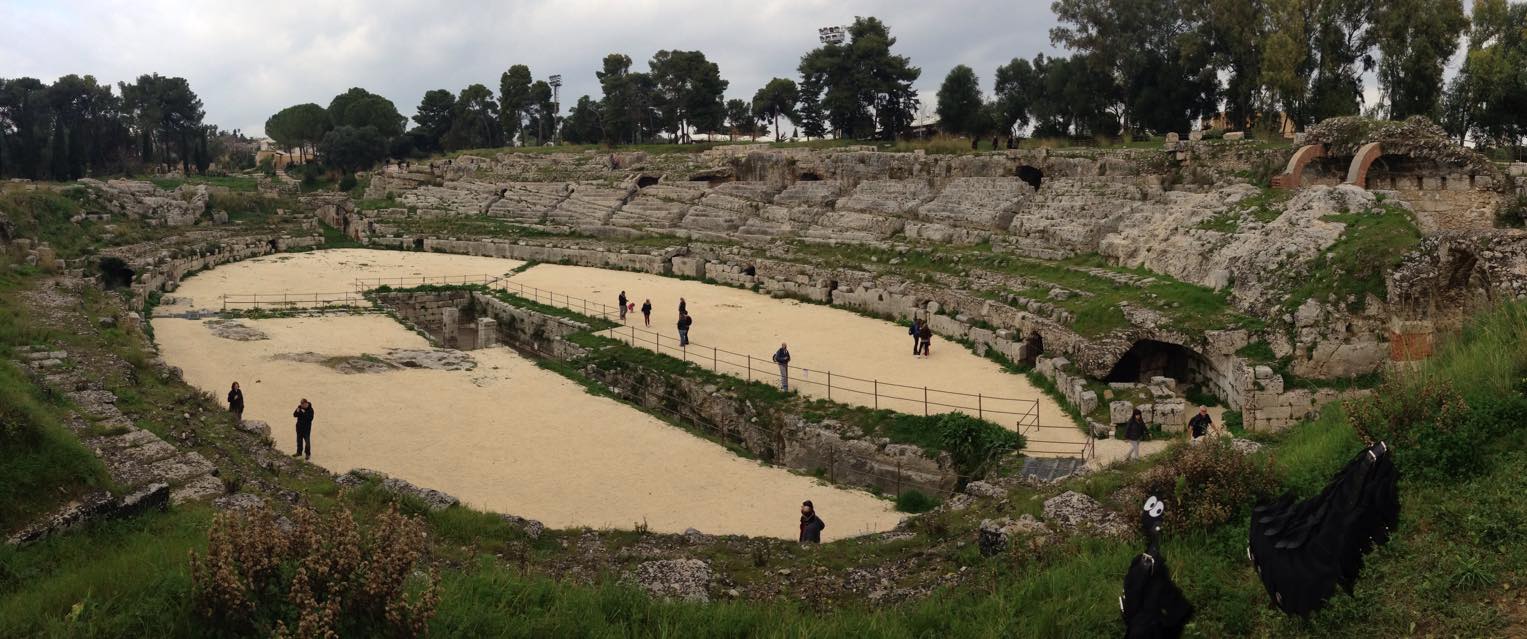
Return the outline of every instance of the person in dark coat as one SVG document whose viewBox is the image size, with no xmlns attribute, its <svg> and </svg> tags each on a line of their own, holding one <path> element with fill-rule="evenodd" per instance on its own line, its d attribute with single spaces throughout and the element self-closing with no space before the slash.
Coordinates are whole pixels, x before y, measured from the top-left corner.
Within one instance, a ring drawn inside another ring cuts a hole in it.
<svg viewBox="0 0 1527 639">
<path fill-rule="evenodd" d="M 236 421 L 241 422 L 244 409 L 244 397 L 238 382 L 233 382 L 230 390 L 227 396 L 227 401 L 230 411 L 234 414 Z"/>
<path fill-rule="evenodd" d="M 812 502 L 808 500 L 803 502 L 801 509 L 799 543 L 821 543 L 821 533 L 825 527 L 825 523 L 817 516 Z"/>
<path fill-rule="evenodd" d="M 918 335 L 920 342 L 921 353 L 922 357 L 926 358 L 930 356 L 930 349 L 933 333 L 929 324 L 924 323 L 920 328 Z"/>
<path fill-rule="evenodd" d="M 909 334 L 913 339 L 914 350 L 913 351 L 914 356 L 920 355 L 921 351 L 920 347 L 921 341 L 920 333 L 921 325 L 921 320 L 917 319 L 914 319 L 909 329 Z"/>
<path fill-rule="evenodd" d="M 780 347 L 773 356 L 771 360 L 779 365 L 780 373 L 780 382 L 781 390 L 788 392 L 789 366 L 791 356 L 785 343 L 782 343 Z"/>
<path fill-rule="evenodd" d="M 304 456 L 311 460 L 311 431 L 315 413 L 311 403 L 304 397 L 292 415 L 296 418 L 297 451 L 293 456 Z"/>
<path fill-rule="evenodd" d="M 618 299 L 619 305 L 619 317 L 622 324 L 625 321 L 628 308 L 628 300 L 625 291 L 621 291 Z"/>
<path fill-rule="evenodd" d="M 678 321 L 677 326 L 681 348 L 687 346 L 689 342 L 688 335 L 690 326 L 692 325 L 692 317 L 686 313 L 682 313 Z"/>
<path fill-rule="evenodd" d="M 1206 408 L 1200 407 L 1198 414 L 1191 418 L 1188 424 L 1191 438 L 1195 440 L 1204 437 L 1213 426 L 1213 419 L 1209 416 Z"/>
<path fill-rule="evenodd" d="M 686 300 L 681 297 L 678 307 L 678 312 L 680 316 L 687 314 L 687 307 Z"/>
<path fill-rule="evenodd" d="M 1125 439 L 1130 442 L 1130 450 L 1125 459 L 1140 459 L 1140 443 L 1144 438 L 1147 431 L 1147 426 L 1143 419 L 1142 412 L 1138 409 L 1134 409 L 1130 418 L 1125 426 L 1124 433 Z"/>
<path fill-rule="evenodd" d="M 650 299 L 646 299 L 640 309 L 644 317 L 645 326 L 650 327 L 652 306 Z"/>
</svg>

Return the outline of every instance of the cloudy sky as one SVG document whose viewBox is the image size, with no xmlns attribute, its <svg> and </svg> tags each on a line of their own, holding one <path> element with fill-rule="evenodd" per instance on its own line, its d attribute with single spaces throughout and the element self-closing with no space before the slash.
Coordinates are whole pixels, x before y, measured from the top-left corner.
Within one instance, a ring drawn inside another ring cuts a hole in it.
<svg viewBox="0 0 1527 639">
<path fill-rule="evenodd" d="M 500 74 L 512 64 L 527 64 L 537 79 L 560 72 L 564 108 L 582 95 L 600 96 L 594 73 L 606 53 L 627 53 L 641 69 L 657 49 L 702 50 L 731 82 L 727 97 L 748 97 L 772 76 L 795 78 L 799 57 L 817 44 L 817 27 L 850 23 L 856 15 L 874 15 L 887 22 L 898 42 L 894 49 L 924 70 L 917 87 L 929 112 L 938 83 L 954 64 L 972 65 L 989 93 L 995 67 L 1015 57 L 1054 52 L 1047 34 L 1054 22 L 1047 0 L 762 0 L 747 3 L 691 0 L 538 0 L 405 2 L 389 0 L 328 0 L 251 2 L 143 0 L 128 2 L 86 2 L 66 0 L 0 0 L 0 77 L 32 76 L 48 82 L 73 72 L 113 83 L 149 72 L 186 77 L 203 100 L 209 122 L 257 135 L 269 114 L 295 103 L 323 104 L 353 85 L 388 97 L 409 116 L 426 90 L 444 88 L 456 92 L 471 83 L 483 83 L 496 93 Z"/>
</svg>

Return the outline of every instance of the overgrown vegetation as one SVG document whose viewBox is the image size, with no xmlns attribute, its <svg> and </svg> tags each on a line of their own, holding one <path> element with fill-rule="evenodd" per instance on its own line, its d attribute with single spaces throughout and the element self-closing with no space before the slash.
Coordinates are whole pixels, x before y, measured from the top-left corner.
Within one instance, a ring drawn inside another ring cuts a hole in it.
<svg viewBox="0 0 1527 639">
<path fill-rule="evenodd" d="M 308 508 L 297 508 L 288 525 L 278 525 L 275 514 L 263 507 L 251 512 L 224 513 L 213 520 L 205 555 L 192 551 L 191 560 L 194 599 L 200 616 L 223 631 L 289 637 L 358 636 L 417 636 L 424 635 L 438 599 L 438 577 L 416 577 L 416 567 L 427 547 L 424 524 L 389 507 L 365 527 L 358 526 L 349 509 L 338 508 L 322 515 Z"/>
<path fill-rule="evenodd" d="M 1307 300 L 1337 303 L 1355 311 L 1363 308 L 1369 295 L 1384 301 L 1387 297 L 1385 274 L 1397 266 L 1403 256 L 1419 244 L 1421 236 L 1410 211 L 1390 203 L 1365 211 L 1327 215 L 1322 220 L 1346 224 L 1346 228 L 1336 242 L 1312 261 L 1308 272 L 1296 281 L 1284 303 L 1286 309 L 1295 310 Z"/>
</svg>

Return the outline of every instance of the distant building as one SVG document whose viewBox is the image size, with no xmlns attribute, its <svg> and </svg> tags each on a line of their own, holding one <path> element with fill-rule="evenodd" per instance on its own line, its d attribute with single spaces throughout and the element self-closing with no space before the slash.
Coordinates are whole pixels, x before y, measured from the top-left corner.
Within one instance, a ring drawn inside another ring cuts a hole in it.
<svg viewBox="0 0 1527 639">
<path fill-rule="evenodd" d="M 1254 117 L 1250 128 L 1264 128 L 1261 121 L 1265 117 L 1275 117 L 1279 120 L 1277 130 L 1282 137 L 1292 139 L 1297 131 L 1296 123 L 1283 112 L 1277 112 L 1270 114 L 1257 113 Z M 1231 130 L 1228 117 L 1224 112 L 1219 112 L 1200 121 L 1200 130 L 1210 130 L 1214 129 Z"/>
<path fill-rule="evenodd" d="M 259 138 L 255 140 L 258 145 L 255 155 L 256 166 L 260 165 L 267 158 L 271 158 L 274 169 L 278 171 L 295 162 L 296 158 L 287 150 L 279 148 L 270 138 Z"/>
</svg>

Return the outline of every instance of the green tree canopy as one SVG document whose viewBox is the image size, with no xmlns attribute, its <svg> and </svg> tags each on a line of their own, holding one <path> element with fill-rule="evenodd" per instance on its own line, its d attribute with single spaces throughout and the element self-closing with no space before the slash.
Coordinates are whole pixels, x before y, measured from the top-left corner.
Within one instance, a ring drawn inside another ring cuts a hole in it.
<svg viewBox="0 0 1527 639">
<path fill-rule="evenodd" d="M 843 44 L 826 44 L 805 54 L 799 66 L 803 107 L 809 107 L 812 121 L 819 104 L 826 121 L 841 135 L 849 138 L 896 137 L 912 124 L 917 104 L 917 95 L 912 85 L 920 75 L 920 69 L 911 65 L 909 58 L 891 53 L 891 48 L 896 42 L 883 22 L 873 17 L 860 17 L 848 28 L 848 41 Z"/>
<path fill-rule="evenodd" d="M 324 165 L 349 173 L 369 169 L 387 157 L 388 141 L 372 126 L 355 127 L 346 125 L 337 127 L 325 134 L 318 146 L 319 155 Z"/>
<path fill-rule="evenodd" d="M 795 82 L 782 78 L 773 78 L 755 93 L 752 102 L 752 107 L 757 115 L 772 122 L 776 141 L 784 139 L 779 124 L 779 118 L 783 116 L 794 120 L 798 118 L 797 107 L 801 92 Z"/>
<path fill-rule="evenodd" d="M 355 87 L 336 97 L 331 101 L 327 110 L 331 121 L 335 127 L 342 126 L 362 127 L 370 126 L 376 129 L 378 133 L 386 138 L 396 137 L 402 134 L 407 120 L 401 116 L 393 103 L 384 97 L 369 92 L 361 88 Z"/>
<path fill-rule="evenodd" d="M 327 110 L 317 104 L 307 103 L 286 108 L 269 117 L 265 124 L 265 134 L 284 148 L 298 148 L 300 155 L 307 149 L 318 144 L 333 126 Z"/>
<path fill-rule="evenodd" d="M 658 115 L 655 110 L 655 87 L 650 75 L 631 71 L 632 61 L 628 55 L 611 53 L 604 58 L 601 71 L 596 72 L 604 95 L 600 110 L 603 120 L 606 140 L 613 143 L 639 143 L 654 132 Z"/>
<path fill-rule="evenodd" d="M 499 96 L 500 122 L 506 141 L 513 142 L 521 130 L 531 104 L 531 95 L 532 75 L 527 65 L 515 64 L 501 75 Z"/>
<path fill-rule="evenodd" d="M 676 140 L 688 143 L 690 130 L 711 131 L 719 130 L 728 113 L 723 104 L 723 95 L 729 83 L 720 76 L 718 65 L 707 60 L 701 51 L 675 51 L 661 50 L 656 53 L 649 63 L 650 75 L 654 89 L 654 104 L 659 114 L 659 126 L 665 130 L 672 131 Z"/>
<path fill-rule="evenodd" d="M 943 131 L 958 135 L 976 136 L 985 132 L 982 112 L 983 104 L 979 86 L 979 81 L 974 71 L 966 65 L 956 65 L 946 76 L 937 94 L 937 105 L 936 112 L 940 120 L 940 127 Z"/>
<path fill-rule="evenodd" d="M 1440 114 L 1441 98 L 1444 88 L 1443 72 L 1446 65 L 1455 52 L 1461 34 L 1470 24 L 1464 13 L 1462 0 L 1389 0 L 1376 4 L 1373 17 L 1375 38 L 1380 55 L 1377 66 L 1377 77 L 1388 104 L 1388 116 L 1393 119 L 1401 119 L 1413 115 L 1422 115 L 1437 119 Z"/>
<path fill-rule="evenodd" d="M 452 126 L 443 140 L 443 147 L 451 150 L 498 147 L 502 141 L 502 132 L 499 119 L 499 109 L 491 91 L 481 84 L 472 84 L 461 91 L 456 100 L 452 118 Z"/>
<path fill-rule="evenodd" d="M 421 150 L 430 151 L 442 149 L 442 140 L 451 129 L 453 121 L 456 102 L 456 97 L 449 91 L 442 88 L 425 92 L 413 118 L 416 125 L 414 131 L 419 133 L 418 138 L 425 143 Z"/>
<path fill-rule="evenodd" d="M 563 125 L 563 139 L 569 143 L 578 144 L 590 144 L 599 142 L 604 139 L 603 124 L 600 108 L 600 103 L 585 95 L 580 98 L 570 112 Z"/>
</svg>

